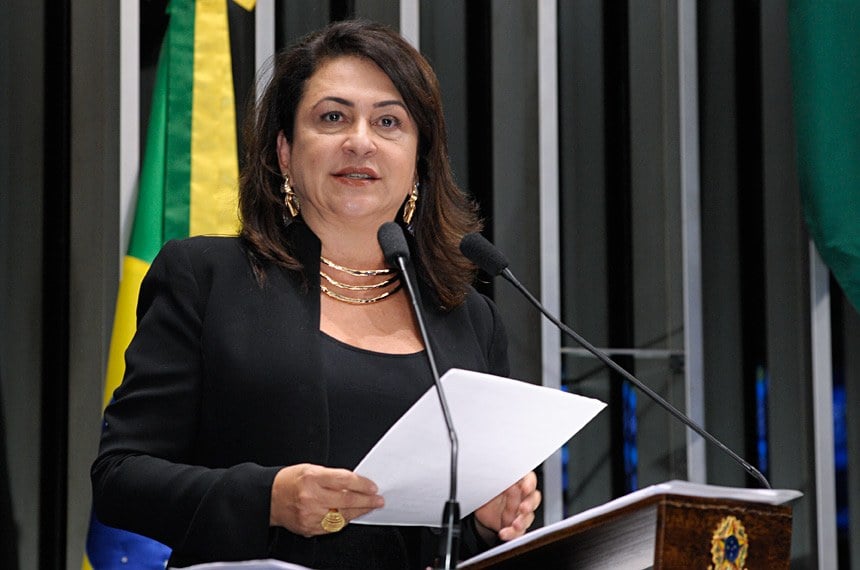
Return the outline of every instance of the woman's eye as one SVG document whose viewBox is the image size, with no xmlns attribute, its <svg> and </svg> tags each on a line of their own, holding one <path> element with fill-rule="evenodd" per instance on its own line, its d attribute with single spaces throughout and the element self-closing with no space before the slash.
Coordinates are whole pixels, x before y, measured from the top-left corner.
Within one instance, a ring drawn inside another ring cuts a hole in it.
<svg viewBox="0 0 860 570">
<path fill-rule="evenodd" d="M 400 121 L 394 117 L 386 116 L 388 117 L 382 117 L 378 122 L 382 127 L 387 128 L 392 128 L 398 126 L 400 123 Z"/>
<path fill-rule="evenodd" d="M 322 118 L 324 122 L 336 122 L 340 121 L 342 117 L 341 113 L 332 111 L 334 112 L 328 112 L 323 115 Z"/>
</svg>

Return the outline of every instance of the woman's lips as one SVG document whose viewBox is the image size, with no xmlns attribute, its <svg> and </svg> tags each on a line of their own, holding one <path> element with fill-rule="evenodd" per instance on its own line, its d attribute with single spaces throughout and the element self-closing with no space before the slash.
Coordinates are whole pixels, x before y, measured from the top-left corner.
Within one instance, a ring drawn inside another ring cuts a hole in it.
<svg viewBox="0 0 860 570">
<path fill-rule="evenodd" d="M 370 168 L 355 168 L 351 167 L 342 169 L 334 173 L 334 176 L 338 178 L 341 181 L 353 185 L 362 185 L 379 179 L 379 176 L 376 171 Z"/>
</svg>

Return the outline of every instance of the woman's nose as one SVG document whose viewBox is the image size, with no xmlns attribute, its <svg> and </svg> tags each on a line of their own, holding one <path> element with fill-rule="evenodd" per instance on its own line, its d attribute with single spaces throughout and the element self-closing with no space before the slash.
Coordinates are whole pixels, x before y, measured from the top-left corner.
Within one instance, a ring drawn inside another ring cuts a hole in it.
<svg viewBox="0 0 860 570">
<path fill-rule="evenodd" d="M 361 156 L 372 154 L 376 151 L 376 145 L 373 139 L 373 134 L 370 125 L 365 121 L 357 121 L 352 129 L 348 132 L 343 145 L 343 150 Z"/>
</svg>

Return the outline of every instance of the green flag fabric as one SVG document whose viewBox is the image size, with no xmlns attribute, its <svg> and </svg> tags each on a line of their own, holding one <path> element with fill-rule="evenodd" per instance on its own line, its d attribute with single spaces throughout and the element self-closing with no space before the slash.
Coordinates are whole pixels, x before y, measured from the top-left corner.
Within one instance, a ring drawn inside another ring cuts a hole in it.
<svg viewBox="0 0 860 570">
<path fill-rule="evenodd" d="M 789 17 L 795 122 L 797 138 L 798 172 L 806 222 L 817 249 L 854 308 L 860 312 L 860 0 L 789 0 Z"/>
</svg>

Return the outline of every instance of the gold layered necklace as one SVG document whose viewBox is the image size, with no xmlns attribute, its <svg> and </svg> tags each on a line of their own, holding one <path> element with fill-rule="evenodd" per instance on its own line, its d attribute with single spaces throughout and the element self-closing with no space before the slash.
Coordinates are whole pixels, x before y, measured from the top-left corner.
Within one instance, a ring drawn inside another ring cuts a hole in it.
<svg viewBox="0 0 860 570">
<path fill-rule="evenodd" d="M 352 276 L 361 278 L 384 277 L 381 281 L 364 284 L 347 284 L 335 279 L 321 269 L 320 275 L 331 287 L 345 291 L 364 292 L 388 288 L 377 296 L 369 297 L 356 297 L 337 292 L 329 288 L 321 280 L 320 289 L 327 296 L 342 302 L 359 305 L 376 303 L 389 297 L 401 288 L 400 276 L 391 269 L 353 269 L 335 263 L 321 255 L 320 262 L 331 268 Z"/>
</svg>

